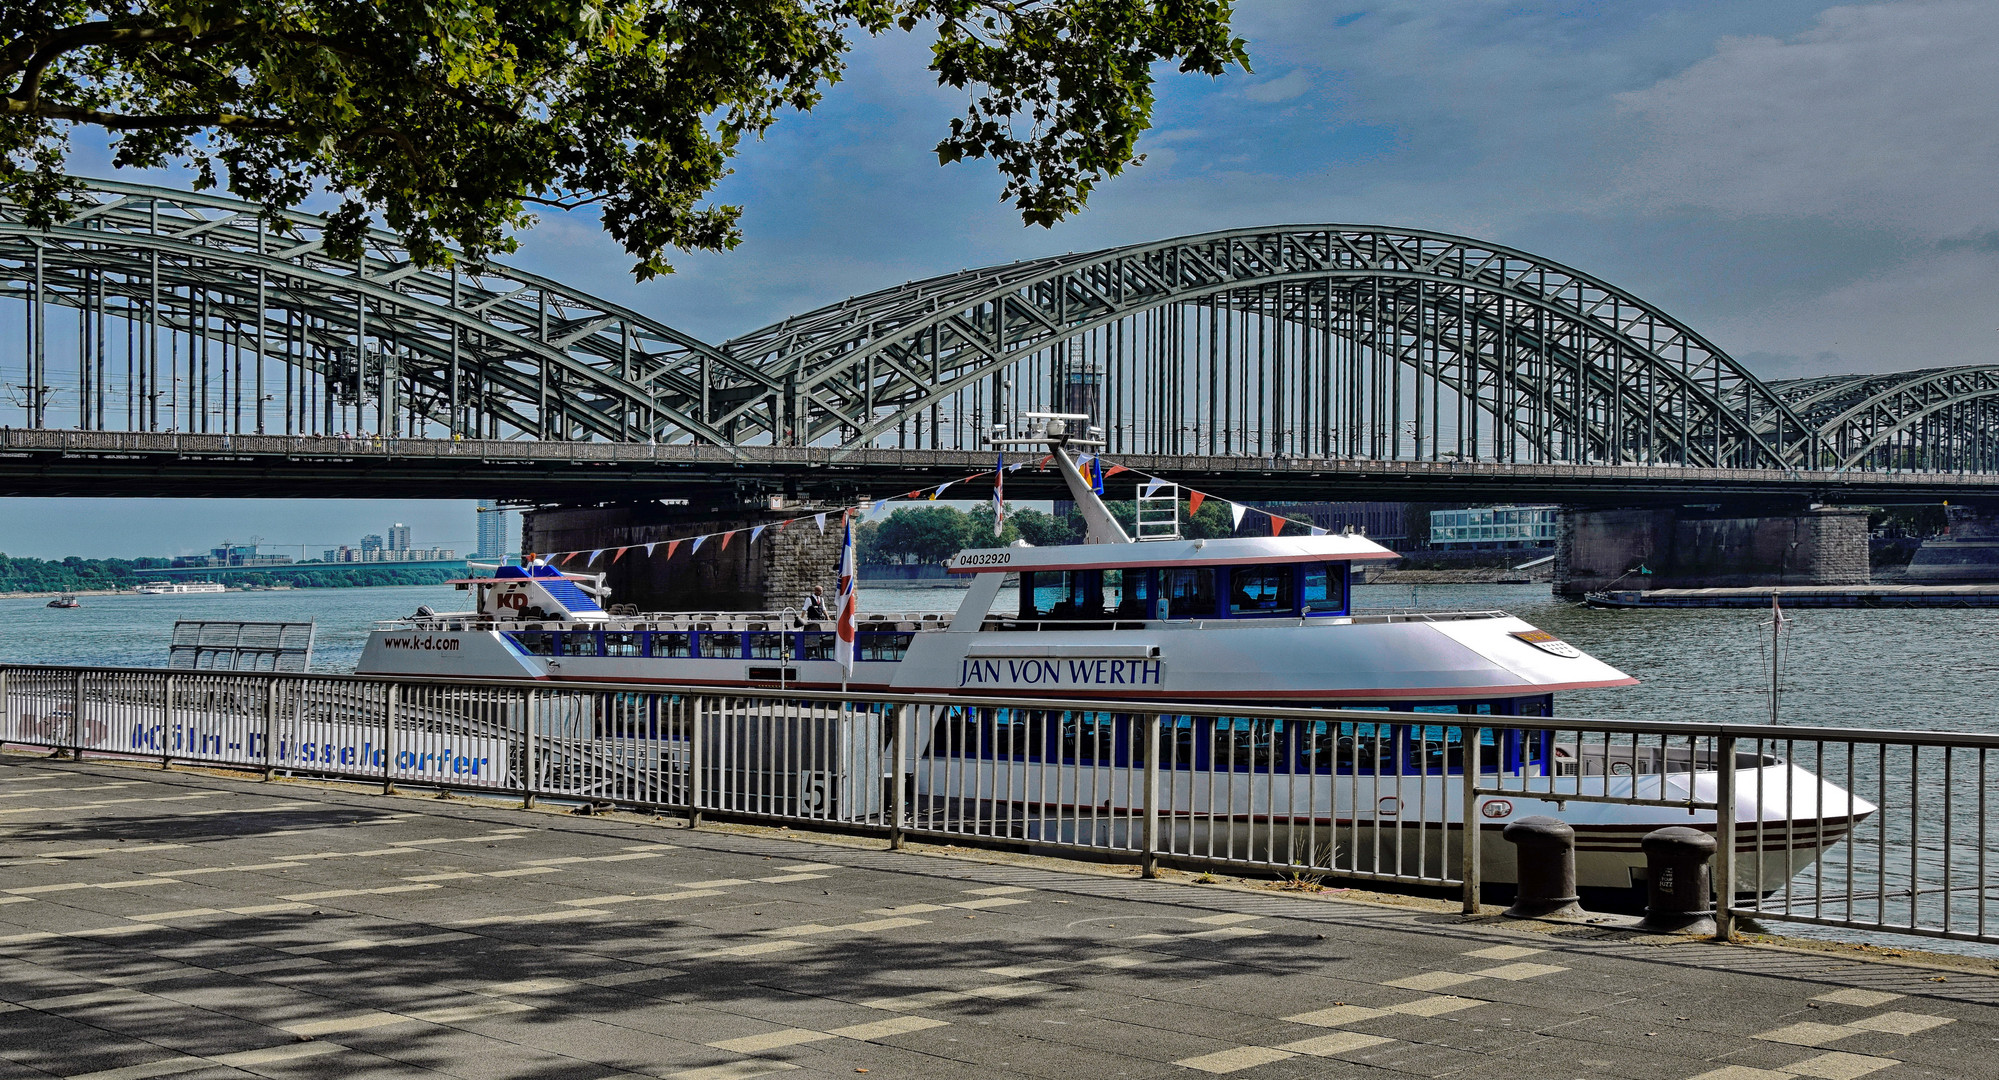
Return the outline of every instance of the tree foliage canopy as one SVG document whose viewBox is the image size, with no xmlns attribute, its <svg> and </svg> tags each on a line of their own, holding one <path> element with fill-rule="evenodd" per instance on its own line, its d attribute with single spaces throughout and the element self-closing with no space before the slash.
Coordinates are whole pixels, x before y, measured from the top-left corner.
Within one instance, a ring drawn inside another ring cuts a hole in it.
<svg viewBox="0 0 1999 1080">
<path fill-rule="evenodd" d="M 1029 223 L 1047 225 L 1082 208 L 1094 184 L 1138 160 L 1136 140 L 1149 124 L 1157 65 L 1213 76 L 1247 64 L 1244 43 L 1230 34 L 1230 0 L 128 0 L 14 0 L 0 8 L 0 192 L 29 206 L 38 225 L 62 219 L 71 129 L 83 125 L 112 133 L 119 166 L 191 163 L 201 180 L 283 211 L 323 189 L 341 199 L 331 238 L 338 254 L 355 255 L 368 215 L 378 214 L 422 263 L 446 262 L 453 243 L 472 259 L 512 249 L 511 232 L 532 222 L 532 207 L 598 205 L 604 225 L 635 259 L 639 277 L 670 271 L 666 250 L 723 250 L 738 243 L 740 208 L 705 201 L 745 138 L 761 136 L 784 110 L 809 111 L 841 76 L 852 33 L 924 32 L 934 37 L 930 68 L 941 84 L 965 91 L 968 105 L 935 148 L 941 162 L 989 158 L 1004 178 L 1003 194 Z"/>
</svg>

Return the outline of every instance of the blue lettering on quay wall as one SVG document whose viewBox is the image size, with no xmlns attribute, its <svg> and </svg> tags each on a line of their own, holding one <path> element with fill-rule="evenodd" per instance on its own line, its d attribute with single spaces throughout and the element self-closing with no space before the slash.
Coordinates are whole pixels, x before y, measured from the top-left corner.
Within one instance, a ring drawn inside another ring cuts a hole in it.
<svg viewBox="0 0 1999 1080">
<path fill-rule="evenodd" d="M 1162 660 L 1076 659 L 986 659 L 970 658 L 962 661 L 960 686 L 1079 686 L 1098 687 L 1121 686 L 1156 686 L 1162 683 Z"/>
<path fill-rule="evenodd" d="M 167 729 L 164 740 L 159 725 L 132 727 L 129 744 L 133 751 L 151 754 L 171 754 L 258 764 L 264 760 L 265 744 L 261 733 L 249 733 L 240 740 L 186 726 Z M 382 771 L 386 752 L 366 738 L 356 742 L 336 736 L 323 739 L 282 736 L 275 740 L 271 764 L 280 767 L 306 767 Z M 472 745 L 429 750 L 398 750 L 395 755 L 395 771 L 403 776 L 492 778 L 492 760 L 499 744 L 487 739 Z"/>
</svg>

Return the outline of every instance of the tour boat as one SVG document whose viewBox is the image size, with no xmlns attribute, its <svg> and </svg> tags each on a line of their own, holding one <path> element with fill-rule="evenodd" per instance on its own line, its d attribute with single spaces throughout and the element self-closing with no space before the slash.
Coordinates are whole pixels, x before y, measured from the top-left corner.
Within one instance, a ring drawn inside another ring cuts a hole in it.
<svg viewBox="0 0 1999 1080">
<path fill-rule="evenodd" d="M 970 583 L 955 614 L 865 615 L 858 624 L 851 672 L 835 659 L 835 626 L 789 613 L 607 611 L 603 575 L 567 573 L 537 560 L 455 583 L 476 595 L 475 609 L 388 621 L 371 634 L 358 667 L 360 674 L 683 687 L 952 694 L 1019 702 L 947 708 L 917 736 L 917 805 L 956 823 L 999 822 L 1021 840 L 1126 845 L 1145 733 L 1120 714 L 1031 708 L 1032 698 L 1176 705 L 1159 722 L 1162 842 L 1173 851 L 1219 858 L 1244 847 L 1353 868 L 1363 852 L 1382 876 L 1447 876 L 1464 819 L 1462 731 L 1480 731 L 1481 787 L 1518 789 L 1478 796 L 1485 879 L 1512 882 L 1512 849 L 1497 833 L 1518 817 L 1557 812 L 1576 829 L 1578 879 L 1585 888 L 1627 890 L 1643 882 L 1642 835 L 1669 824 L 1715 829 L 1715 790 L 1712 760 L 1556 741 L 1549 733 L 1507 726 L 1507 718 L 1551 717 L 1556 692 L 1632 685 L 1638 680 L 1506 612 L 1371 613 L 1352 610 L 1354 564 L 1397 557 L 1389 549 L 1353 533 L 1193 539 L 1178 536 L 1176 493 L 1168 536 L 1135 540 L 1119 525 L 1069 451 L 1093 445 L 1078 417 L 1039 414 L 1033 439 L 1059 468 L 1089 529 L 1083 544 L 964 549 L 947 566 Z M 1842 838 L 1875 807 L 1775 757 L 1740 758 L 1738 818 L 1787 829 L 1743 875 L 1772 891 Z M 1228 709 L 1253 705 L 1312 706 L 1387 713 L 1377 721 L 1348 715 L 1319 720 L 1231 718 Z M 1636 799 L 1683 802 L 1677 807 L 1630 805 Z"/>
<path fill-rule="evenodd" d="M 72 594 L 62 594 L 45 605 L 50 608 L 65 609 L 74 609 L 82 606 L 76 596 Z"/>
<path fill-rule="evenodd" d="M 143 583 L 135 587 L 135 593 L 142 595 L 167 595 L 224 593 L 227 587 L 220 582 L 206 581 L 193 581 L 179 582 L 163 580 L 157 580 Z"/>
</svg>

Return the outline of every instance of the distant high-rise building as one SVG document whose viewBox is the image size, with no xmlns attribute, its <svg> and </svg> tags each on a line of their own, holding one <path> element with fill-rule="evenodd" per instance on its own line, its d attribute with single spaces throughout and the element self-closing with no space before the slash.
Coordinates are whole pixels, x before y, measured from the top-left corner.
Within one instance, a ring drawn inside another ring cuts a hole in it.
<svg viewBox="0 0 1999 1080">
<path fill-rule="evenodd" d="M 377 534 L 370 534 L 362 537 L 360 547 L 365 561 L 375 561 L 379 559 L 379 554 L 384 548 L 383 538 Z"/>
<path fill-rule="evenodd" d="M 404 552 L 410 550 L 412 546 L 411 528 L 402 523 L 396 523 L 388 529 L 387 549 L 392 552 Z"/>
<path fill-rule="evenodd" d="M 481 500 L 477 517 L 477 548 L 474 557 L 480 559 L 503 560 L 507 553 L 507 541 L 510 514 L 489 500 Z"/>
</svg>

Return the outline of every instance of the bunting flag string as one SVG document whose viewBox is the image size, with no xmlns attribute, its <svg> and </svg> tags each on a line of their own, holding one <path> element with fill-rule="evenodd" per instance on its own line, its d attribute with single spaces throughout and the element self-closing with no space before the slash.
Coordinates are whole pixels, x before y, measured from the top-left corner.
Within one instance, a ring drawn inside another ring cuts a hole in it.
<svg viewBox="0 0 1999 1080">
<path fill-rule="evenodd" d="M 993 469 L 942 483 L 934 488 L 913 490 L 903 495 L 873 500 L 841 511 L 876 517 L 890 501 L 936 501 L 951 487 L 987 476 L 996 478 L 996 499 L 1001 498 L 1003 474 L 1031 466 L 1025 461 L 1005 463 L 1002 456 Z M 749 531 L 752 545 L 767 530 L 780 533 L 789 525 L 805 520 L 805 515 L 730 531 L 615 548 L 611 563 L 615 564 L 632 547 L 643 546 L 649 559 L 659 544 L 666 544 L 665 558 L 672 559 L 681 545 L 691 540 L 690 553 L 697 552 L 708 539 L 721 536 L 720 550 L 726 550 L 737 532 Z M 1078 468 L 1088 468 L 1104 478 L 1128 471 L 1144 479 L 1140 494 L 1149 497 L 1169 481 L 1129 466 L 1107 462 L 1101 455 L 1082 455 L 1078 460 Z M 1298 525 L 1314 536 L 1328 535 L 1329 530 L 1316 524 L 1257 510 L 1269 519 L 1272 536 L 1280 536 L 1286 525 Z M 584 566 L 593 565 L 607 549 L 541 553 L 550 565 L 570 564 L 577 556 L 588 554 Z M 1198 513 L 1210 494 L 1185 488 L 1189 516 Z M 1229 501 L 1232 528 L 1239 529 L 1250 508 L 1243 504 Z M 828 513 L 824 511 L 809 514 L 820 534 L 825 535 Z M 1043 472 L 1055 458 L 1051 453 L 1030 467 Z M 530 563 L 537 557 L 530 553 L 525 559 Z"/>
</svg>

